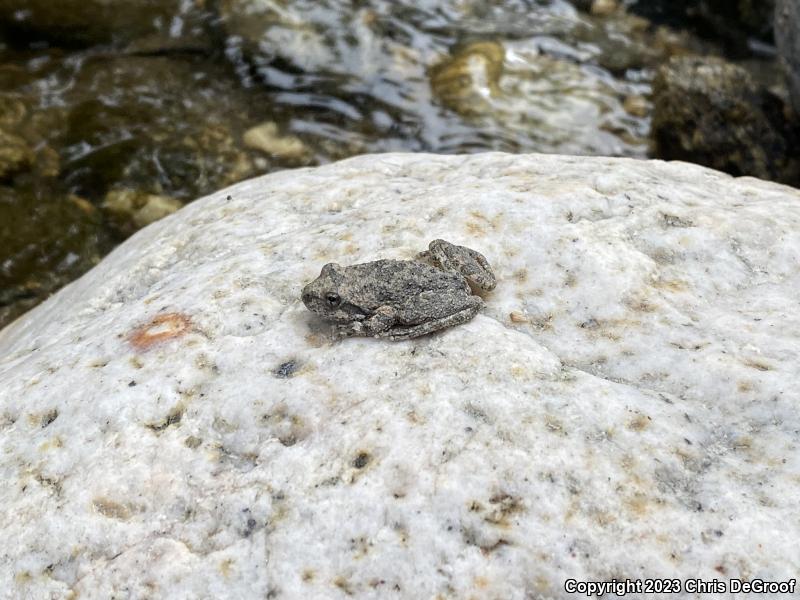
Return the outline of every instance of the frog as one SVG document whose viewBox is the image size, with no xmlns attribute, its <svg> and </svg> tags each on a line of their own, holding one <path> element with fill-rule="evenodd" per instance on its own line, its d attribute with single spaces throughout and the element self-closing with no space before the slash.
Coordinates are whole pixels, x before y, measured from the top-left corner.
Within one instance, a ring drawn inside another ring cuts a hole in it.
<svg viewBox="0 0 800 600">
<path fill-rule="evenodd" d="M 496 277 L 486 258 L 475 250 L 439 239 L 429 242 L 428 249 L 409 260 L 384 259 L 347 266 L 331 263 L 324 265 L 318 277 L 303 287 L 301 295 L 302 301 L 308 309 L 334 324 L 334 336 L 338 339 L 354 336 L 373 337 L 396 341 L 412 339 L 465 323 L 474 317 L 486 304 L 472 289 L 490 291 L 496 287 Z"/>
</svg>

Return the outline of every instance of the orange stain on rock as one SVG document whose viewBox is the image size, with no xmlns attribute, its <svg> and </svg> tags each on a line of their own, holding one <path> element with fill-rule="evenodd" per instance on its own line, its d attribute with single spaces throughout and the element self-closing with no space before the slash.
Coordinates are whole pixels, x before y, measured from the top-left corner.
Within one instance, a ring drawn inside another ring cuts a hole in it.
<svg viewBox="0 0 800 600">
<path fill-rule="evenodd" d="M 192 328 L 192 322 L 188 316 L 180 313 L 166 313 L 155 317 L 149 322 L 135 329 L 129 334 L 128 339 L 132 346 L 136 349 L 142 351 L 148 350 L 155 345 L 184 335 Z"/>
</svg>

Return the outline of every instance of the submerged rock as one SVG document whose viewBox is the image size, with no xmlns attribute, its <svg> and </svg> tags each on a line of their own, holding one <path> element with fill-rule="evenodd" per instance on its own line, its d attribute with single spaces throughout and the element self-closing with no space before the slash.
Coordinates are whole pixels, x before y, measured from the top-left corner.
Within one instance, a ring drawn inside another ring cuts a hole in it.
<svg viewBox="0 0 800 600">
<path fill-rule="evenodd" d="M 800 121 L 800 0 L 777 0 L 775 15 L 775 35 L 778 51 L 787 73 L 790 92 L 795 113 Z"/>
<path fill-rule="evenodd" d="M 39 108 L 29 109 L 29 105 L 36 105 L 36 99 L 29 96 L 4 90 L 0 95 L 0 181 L 6 181 L 18 174 L 32 171 L 43 177 L 56 177 L 59 172 L 59 158 L 57 153 L 49 144 L 52 131 L 52 125 L 48 108 Z M 5 65 L 0 65 L 0 72 Z"/>
<path fill-rule="evenodd" d="M 103 231 L 100 216 L 91 204 L 80 198 L 67 196 L 48 184 L 20 181 L 13 187 L 0 186 L 0 328 L 53 293 L 62 286 L 84 273 L 108 251 L 110 243 Z"/>
<path fill-rule="evenodd" d="M 278 124 L 270 121 L 251 128 L 244 133 L 243 138 L 245 145 L 253 149 L 259 150 L 271 156 L 295 163 L 301 163 L 310 160 L 314 153 L 298 136 L 281 134 Z"/>
<path fill-rule="evenodd" d="M 253 99 L 259 99 L 258 92 L 248 93 L 240 88 L 235 78 L 225 67 L 190 58 L 123 56 L 111 58 L 100 56 L 85 60 L 64 99 L 68 107 L 65 130 L 60 139 L 66 181 L 72 191 L 100 200 L 112 188 L 148 189 L 154 193 L 187 199 L 240 180 L 261 171 L 255 162 L 255 154 L 242 146 L 239 131 L 260 117 L 265 109 Z"/>
<path fill-rule="evenodd" d="M 735 175 L 749 175 L 796 184 L 800 182 L 800 159 L 795 150 L 800 134 L 797 124 L 786 120 L 780 101 L 755 84 L 745 69 L 716 58 L 677 57 L 660 69 L 653 85 L 654 104 L 651 134 L 655 145 L 655 153 L 659 158 L 686 160 L 719 169 Z"/>
<path fill-rule="evenodd" d="M 280 172 L 220 191 L 137 233 L 88 274 L 0 333 L 0 467 L 5 476 L 0 491 L 0 587 L 27 597 L 201 597 L 354 598 L 566 598 L 564 580 L 636 579 L 649 572 L 677 578 L 786 580 L 796 576 L 796 541 L 800 535 L 798 464 L 800 316 L 800 191 L 682 163 L 543 155 L 384 155 L 362 157 L 319 168 Z M 482 312 L 466 324 L 406 343 L 357 338 L 331 344 L 328 326 L 305 309 L 298 294 L 327 261 L 349 264 L 384 258 L 411 258 L 439 236 L 485 253 L 499 279 Z"/>
<path fill-rule="evenodd" d="M 28 170 L 31 166 L 34 160 L 34 154 L 32 149 L 28 145 L 25 140 L 0 128 L 0 181 L 5 180 L 20 172 Z"/>
</svg>

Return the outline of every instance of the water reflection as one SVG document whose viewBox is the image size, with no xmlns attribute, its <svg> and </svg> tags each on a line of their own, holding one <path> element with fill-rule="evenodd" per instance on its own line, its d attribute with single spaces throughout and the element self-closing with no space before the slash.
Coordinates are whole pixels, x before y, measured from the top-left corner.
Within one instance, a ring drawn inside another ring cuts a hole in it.
<svg viewBox="0 0 800 600">
<path fill-rule="evenodd" d="M 646 156 L 651 69 L 682 43 L 621 9 L 606 17 L 590 17 L 564 0 L 495 0 L 401 1 L 221 0 L 215 5 L 175 0 L 170 16 L 124 28 L 103 2 L 82 0 L 80 6 L 28 0 L 26 11 L 15 13 L 0 52 L 0 133 L 16 141 L 18 153 L 0 158 L 3 220 L 16 226 L 0 228 L 0 288 L 0 325 L 87 268 L 150 214 L 145 199 L 156 198 L 159 207 L 176 206 L 236 181 L 276 169 L 327 162 L 360 153 L 392 151 L 471 152 L 493 151 Z M 67 27 L 58 27 L 57 10 L 68 11 Z M 136 205 L 127 225 L 119 208 Z M 62 233 L 54 236 L 41 234 L 41 222 Z M 12 5 L 18 0 L 5 0 L 0 15 Z M 23 255 L 16 247 L 26 239 Z"/>
</svg>

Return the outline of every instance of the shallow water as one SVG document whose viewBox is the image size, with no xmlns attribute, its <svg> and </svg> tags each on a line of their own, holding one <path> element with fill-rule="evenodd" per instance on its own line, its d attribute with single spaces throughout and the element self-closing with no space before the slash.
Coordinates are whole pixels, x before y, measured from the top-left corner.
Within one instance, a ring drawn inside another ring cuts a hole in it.
<svg viewBox="0 0 800 600">
<path fill-rule="evenodd" d="M 392 151 L 475 152 L 490 150 L 646 157 L 650 105 L 647 97 L 654 68 L 671 54 L 700 43 L 620 11 L 606 18 L 586 15 L 564 0 L 536 1 L 449 0 L 445 2 L 220 0 L 217 12 L 207 8 L 201 15 L 184 14 L 194 4 L 185 2 L 157 34 L 133 39 L 84 39 L 63 50 L 45 32 L 24 30 L 0 45 L 0 129 L 12 134 L 20 149 L 0 183 L 0 327 L 96 263 L 114 245 L 142 222 L 110 208 L 109 191 L 127 190 L 188 201 L 245 178 L 283 168 L 323 163 L 360 153 Z"/>
</svg>

